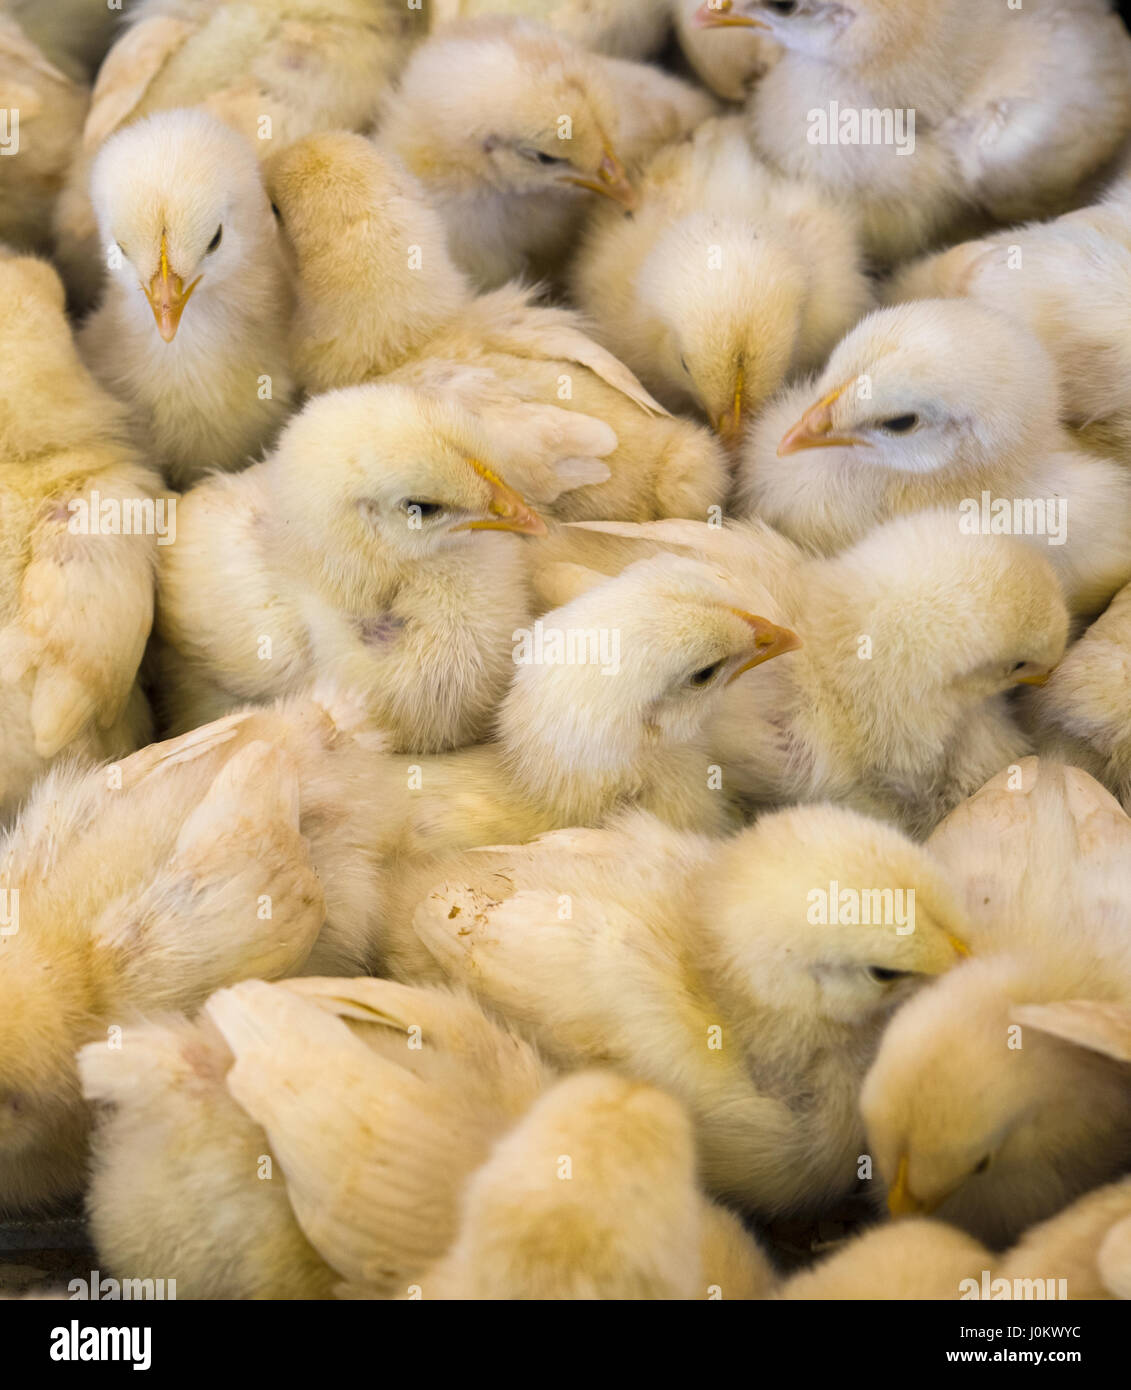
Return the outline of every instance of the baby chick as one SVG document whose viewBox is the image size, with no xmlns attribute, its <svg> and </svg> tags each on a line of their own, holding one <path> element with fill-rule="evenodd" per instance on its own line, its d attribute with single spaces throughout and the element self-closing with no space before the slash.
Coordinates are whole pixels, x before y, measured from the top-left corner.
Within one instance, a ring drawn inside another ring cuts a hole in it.
<svg viewBox="0 0 1131 1390">
<path fill-rule="evenodd" d="M 1131 1179 L 1126 1178 L 1081 1197 L 1057 1215 L 1031 1228 L 994 1268 L 994 1275 L 1010 1281 L 1046 1280 L 1055 1281 L 1057 1296 L 1074 1300 L 1127 1299 L 1131 1293 Z"/>
<path fill-rule="evenodd" d="M 716 27 L 704 27 L 697 19 L 703 0 L 670 0 L 679 46 L 685 59 L 703 83 L 724 100 L 740 103 L 746 100 L 752 87 L 781 57 L 782 49 L 764 30 L 750 26 L 723 34 Z"/>
<path fill-rule="evenodd" d="M 13 18 L 0 12 L 0 93 L 6 108 L 1 150 L 5 157 L 0 162 L 0 240 L 26 250 L 46 252 L 51 246 L 50 226 L 51 212 L 85 117 L 90 94 L 84 85 L 52 62 Z"/>
<path fill-rule="evenodd" d="M 768 1214 L 813 1210 L 854 1187 L 862 1138 L 854 1097 L 887 1015 L 923 978 L 948 970 L 963 954 L 960 913 L 934 860 L 892 828 L 837 807 L 809 806 L 769 815 L 728 843 L 681 836 L 638 817 L 604 831 L 561 831 L 523 849 L 468 855 L 415 909 L 413 928 L 447 973 L 527 1030 L 552 1059 L 565 1066 L 608 1063 L 678 1095 L 694 1115 L 707 1189 Z M 881 910 L 831 911 L 830 903 L 847 903 L 842 887 L 889 901 L 887 924 L 859 925 L 886 916 Z M 913 930 L 896 929 L 895 890 L 915 890 Z M 484 887 L 468 886 L 461 871 L 473 859 L 483 862 L 471 871 Z"/>
<path fill-rule="evenodd" d="M 1045 554 L 1057 570 L 1074 613 L 1096 613 L 1131 576 L 1131 477 L 1117 464 L 1081 451 L 1058 422 L 1059 404 L 1055 367 L 1042 346 L 1015 323 L 973 302 L 932 300 L 877 311 L 843 339 L 816 382 L 787 390 L 765 411 L 749 437 L 740 468 L 739 491 L 746 508 L 802 542 L 828 552 L 859 538 L 880 519 L 934 505 L 952 508 L 947 524 L 952 530 L 1016 534 Z"/>
<path fill-rule="evenodd" d="M 828 559 L 814 558 L 757 521 L 724 528 L 674 520 L 639 527 L 593 522 L 565 529 L 553 550 L 555 560 L 568 557 L 577 537 L 587 537 L 581 562 L 618 567 L 628 557 L 613 547 L 604 556 L 597 543 L 644 545 L 710 555 L 744 603 L 800 634 L 802 651 L 727 691 L 706 732 L 729 792 L 752 806 L 830 799 L 896 821 L 913 835 L 926 835 L 945 814 L 1001 768 L 1033 750 L 1009 715 L 1004 693 L 1019 684 L 1043 679 L 1064 652 L 1069 620 L 1053 570 L 1035 549 L 1005 536 L 960 536 L 945 513 L 922 512 L 880 526 L 852 548 Z"/>
<path fill-rule="evenodd" d="M 129 7 L 128 21 L 99 70 L 81 149 L 74 162 L 54 220 L 60 260 L 77 303 L 95 302 L 105 264 L 105 243 L 99 248 L 88 190 L 91 158 L 106 139 L 125 124 L 161 111 L 200 106 L 241 133 L 261 155 L 317 129 L 372 129 L 383 91 L 426 26 L 422 8 L 389 0 L 142 0 Z"/>
<path fill-rule="evenodd" d="M 80 362 L 65 314 L 62 284 L 48 263 L 29 257 L 0 255 L 0 362 L 0 607 L 0 822 L 10 817 L 36 777 L 61 755 L 86 762 L 129 753 L 152 736 L 148 706 L 136 679 L 152 620 L 158 520 L 168 515 L 159 480 L 133 447 L 124 409 L 100 388 Z"/>
<path fill-rule="evenodd" d="M 980 1242 L 942 1222 L 925 1219 L 910 1219 L 872 1229 L 847 1243 L 811 1268 L 792 1276 L 775 1295 L 786 1301 L 866 1300 L 870 1301 L 959 1299 L 963 1280 L 972 1279 L 981 1287 L 981 1271 L 990 1267 L 994 1257 Z"/>
<path fill-rule="evenodd" d="M 13 828 L 0 841 L 0 876 L 7 916 L 17 915 L 16 930 L 0 934 L 0 1037 L 5 1105 L 0 1112 L 0 1209 L 76 1192 L 81 1181 L 87 1122 L 73 1056 L 86 1041 L 114 1045 L 118 1030 L 136 1013 L 195 1008 L 213 989 L 250 975 L 276 976 L 300 969 L 356 972 L 371 964 L 381 903 L 380 848 L 394 833 L 382 780 L 383 753 L 341 729 L 325 705 L 307 702 L 232 717 L 100 769 L 57 768 L 40 781 Z"/>
<path fill-rule="evenodd" d="M 457 993 L 406 988 L 380 979 L 305 979 L 277 987 L 258 981 L 216 994 L 193 1025 L 173 1020 L 127 1028 L 119 1051 L 94 1042 L 79 1054 L 85 1095 L 108 1105 L 94 1136 L 90 1212 L 100 1255 L 110 1268 L 175 1276 L 182 1298 L 328 1297 L 344 1277 L 383 1295 L 407 1293 L 412 1279 L 442 1254 L 457 1232 L 459 1190 L 501 1133 L 516 1121 L 553 1077 L 534 1049 Z"/>
<path fill-rule="evenodd" d="M 746 422 L 791 373 L 816 368 L 871 305 L 871 290 L 861 269 L 852 218 L 817 192 L 774 176 L 752 153 L 741 118 L 708 121 L 687 141 L 667 147 L 654 157 L 640 178 L 640 205 L 631 219 L 611 208 L 595 212 L 572 275 L 575 300 L 597 326 L 603 339 L 671 409 L 699 408 L 732 445 L 740 442 Z"/>
<path fill-rule="evenodd" d="M 711 0 L 699 10 L 700 23 L 728 28 L 758 26 L 786 49 L 785 57 L 759 82 L 748 109 L 755 141 L 784 172 L 812 177 L 861 204 L 871 248 L 883 260 L 916 253 L 946 229 L 964 204 L 1006 221 L 1063 210 L 1080 184 L 1114 157 L 1131 123 L 1131 41 L 1105 0 L 1036 0 L 1021 10 L 970 0 L 941 4 L 931 0 L 808 0 L 782 5 L 771 0 Z M 877 133 L 862 125 L 865 115 L 886 116 Z"/>
<path fill-rule="evenodd" d="M 1031 724 L 1042 751 L 1049 756 L 1062 758 L 1088 770 L 1122 801 L 1124 808 L 1131 812 L 1131 727 L 1127 716 L 1131 705 L 1131 585 L 1118 594 L 1107 610 L 1069 650 L 1043 690 L 1033 692 L 1027 708 Z"/>
<path fill-rule="evenodd" d="M 624 365 L 592 340 L 574 314 L 534 304 L 531 293 L 514 285 L 477 298 L 447 253 L 442 222 L 426 202 L 417 182 L 358 136 L 335 134 L 309 138 L 277 156 L 268 169 L 268 186 L 298 267 L 298 301 L 290 352 L 301 385 L 311 391 L 357 384 L 389 373 L 415 387 L 458 399 L 480 417 L 500 448 L 513 441 L 561 420 L 563 409 L 596 418 L 615 431 L 615 449 L 600 451 L 606 469 L 578 477 L 579 484 L 550 507 L 550 514 L 564 518 L 706 516 L 708 507 L 721 503 L 728 483 L 724 452 L 708 432 L 688 421 L 669 418 Z"/>
<path fill-rule="evenodd" d="M 696 1192 L 694 1135 L 686 1111 L 674 1098 L 650 1086 L 601 1071 L 583 1071 L 562 1081 L 538 1100 L 524 1119 L 496 1145 L 487 1163 L 469 1180 L 463 1195 L 459 1236 L 444 1258 L 418 1280 L 419 1296 L 425 1299 L 614 1300 L 706 1298 L 711 1287 L 722 1298 L 760 1297 L 772 1285 L 773 1270 L 752 1239 L 743 1235 L 744 1267 L 718 1272 L 713 1208 Z"/>
<path fill-rule="evenodd" d="M 640 60 L 654 57 L 662 48 L 669 29 L 669 0 L 501 0 L 431 0 L 431 20 L 433 31 L 441 24 L 509 12 L 543 24 L 584 48 L 613 57 Z"/>
<path fill-rule="evenodd" d="M 592 194 L 606 196 L 631 210 L 638 198 L 626 166 L 646 157 L 662 144 L 679 139 L 714 112 L 714 103 L 706 94 L 656 68 L 593 54 L 544 28 L 520 20 L 489 19 L 439 31 L 413 53 L 385 104 L 377 138 L 383 151 L 400 159 L 422 183 L 444 222 L 452 257 L 482 288 L 493 288 L 522 273 L 539 276 L 557 272 L 573 243 Z"/>
<path fill-rule="evenodd" d="M 109 249 L 112 274 L 104 301 L 81 329 L 80 346 L 89 368 L 130 407 L 149 432 L 157 459 L 174 485 L 183 488 L 213 469 L 237 470 L 272 439 L 290 409 L 293 387 L 286 355 L 285 326 L 291 305 L 276 230 L 251 147 L 240 136 L 203 111 L 166 112 L 133 124 L 105 144 L 94 164 L 92 191 L 103 242 Z"/>
</svg>

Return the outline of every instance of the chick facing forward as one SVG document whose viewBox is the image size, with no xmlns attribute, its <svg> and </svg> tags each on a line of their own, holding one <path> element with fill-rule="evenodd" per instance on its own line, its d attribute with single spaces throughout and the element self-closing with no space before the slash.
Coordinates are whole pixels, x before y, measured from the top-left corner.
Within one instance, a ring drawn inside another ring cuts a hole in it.
<svg viewBox="0 0 1131 1390">
<path fill-rule="evenodd" d="M 377 137 L 383 151 L 400 159 L 423 184 L 446 226 L 451 254 L 482 288 L 493 288 L 520 274 L 540 276 L 559 272 L 594 195 L 609 197 L 631 209 L 637 194 L 627 167 L 669 141 L 680 138 L 713 113 L 714 103 L 705 93 L 655 68 L 591 53 L 541 27 L 521 21 L 490 19 L 438 31 L 415 51 L 386 102 Z"/>
<path fill-rule="evenodd" d="M 87 762 L 128 754 L 151 737 L 150 711 L 136 679 L 152 620 L 155 563 L 159 548 L 158 523 L 172 525 L 172 504 L 159 495 L 160 481 L 133 445 L 125 410 L 94 381 L 79 359 L 63 308 L 63 289 L 56 273 L 42 260 L 0 254 L 0 297 L 5 305 L 0 334 L 0 518 L 0 822 L 10 817 L 36 778 L 59 756 Z"/>
<path fill-rule="evenodd" d="M 212 997 L 200 1019 L 137 1024 L 124 1031 L 120 1050 L 94 1042 L 79 1054 L 84 1093 L 100 1110 L 94 1137 L 89 1210 L 100 1257 L 109 1270 L 175 1278 L 181 1298 L 329 1298 L 344 1279 L 364 1285 L 370 1296 L 407 1294 L 414 1276 L 442 1255 L 457 1233 L 460 1189 L 496 1141 L 554 1078 L 533 1049 L 457 992 L 413 989 L 375 979 L 303 978 L 278 987 L 256 981 Z"/>
<path fill-rule="evenodd" d="M 111 273 L 103 303 L 83 325 L 79 340 L 85 362 L 103 384 L 125 401 L 148 434 L 155 457 L 175 486 L 185 487 L 212 469 L 237 470 L 271 441 L 289 410 L 293 389 L 284 341 L 291 300 L 274 221 L 251 146 L 205 111 L 165 112 L 134 124 L 106 143 L 95 162 L 91 189 Z"/>
<path fill-rule="evenodd" d="M 461 410 L 398 385 L 369 385 L 316 397 L 287 429 L 273 455 L 237 476 L 217 476 L 196 486 L 181 501 L 178 543 L 168 549 L 159 573 L 157 632 L 165 644 L 161 663 L 170 720 L 175 728 L 190 728 L 241 703 L 299 692 L 321 677 L 354 694 L 402 751 L 431 752 L 475 742 L 489 734 L 493 713 L 513 674 L 513 632 L 528 620 L 527 563 L 520 538 L 545 534 L 545 523 L 500 476 L 477 421 Z"/>
<path fill-rule="evenodd" d="M 685 1110 L 674 1098 L 650 1086 L 605 1072 L 585 1071 L 560 1082 L 537 1101 L 525 1118 L 496 1145 L 487 1163 L 469 1180 L 462 1198 L 459 1236 L 443 1259 L 420 1277 L 414 1296 L 427 1299 L 653 1300 L 760 1297 L 772 1284 L 773 1270 L 752 1239 L 742 1233 L 742 1259 L 736 1264 L 724 1256 L 725 1276 L 718 1266 L 717 1213 L 696 1191 L 694 1132 Z"/>
<path fill-rule="evenodd" d="M 343 730 L 323 704 L 302 703 L 235 716 L 91 772 L 70 767 L 50 772 L 40 783 L 0 845 L 0 878 L 17 930 L 0 934 L 0 1090 L 0 1209 L 26 1205 L 77 1192 L 82 1180 L 88 1116 L 80 1098 L 74 1053 L 86 1042 L 114 1043 L 118 1030 L 139 1014 L 197 1007 L 211 991 L 240 978 L 325 970 L 354 972 L 372 965 L 382 894 L 380 848 L 392 835 L 382 782 L 382 748 Z"/>
<path fill-rule="evenodd" d="M 730 443 L 739 443 L 745 424 L 792 373 L 815 368 L 871 305 L 871 290 L 862 271 L 852 216 L 813 189 L 786 181 L 768 171 L 751 149 L 740 118 L 708 121 L 687 141 L 664 148 L 646 167 L 640 178 L 640 205 L 630 220 L 613 209 L 599 209 L 592 218 L 571 276 L 576 301 L 598 327 L 601 338 L 669 408 L 702 410 Z"/>
<path fill-rule="evenodd" d="M 521 467 L 514 440 L 559 429 L 565 436 L 577 427 L 562 416 L 581 415 L 601 421 L 615 436 L 615 449 L 600 451 L 604 469 L 594 476 L 578 475 L 578 485 L 550 504 L 547 514 L 563 518 L 705 516 L 709 507 L 722 502 L 728 483 L 724 452 L 708 432 L 689 421 L 669 418 L 625 366 L 587 335 L 582 321 L 566 310 L 536 305 L 530 292 L 514 285 L 477 297 L 446 251 L 443 226 L 417 181 L 358 136 L 332 134 L 303 140 L 275 158 L 267 170 L 268 186 L 297 266 L 297 307 L 291 335 L 291 354 L 300 383 L 310 391 L 353 385 L 387 375 L 419 389 L 457 399 L 481 418 L 499 450 L 509 449 Z"/>
<path fill-rule="evenodd" d="M 972 302 L 931 300 L 883 310 L 871 315 L 840 343 L 817 381 L 785 391 L 765 412 L 748 438 L 738 488 L 745 507 L 801 542 L 829 552 L 857 539 L 881 519 L 930 506 L 950 507 L 952 531 L 1015 535 L 1041 550 L 1057 569 L 1073 612 L 1097 613 L 1131 575 L 1131 476 L 1118 464 L 1080 450 L 1059 422 L 1059 396 L 1055 366 L 1040 344 L 1015 322 Z"/>
<path fill-rule="evenodd" d="M 673 1092 L 694 1114 L 702 1177 L 709 1191 L 766 1214 L 813 1211 L 854 1188 L 863 1139 L 855 1098 L 887 1017 L 925 978 L 945 972 L 963 956 L 961 913 L 933 859 L 890 827 L 839 808 L 812 805 L 768 816 L 732 840 L 719 844 L 658 829 L 643 819 L 604 831 L 563 831 L 521 851 L 491 850 L 478 870 L 471 854 L 421 900 L 412 920 L 416 932 L 447 973 L 525 1029 L 553 1061 L 568 1067 L 604 1063 Z M 641 893 L 631 864 L 655 864 L 651 886 Z M 484 886 L 469 886 L 459 875 L 467 867 Z M 914 903 L 913 929 L 905 908 Z"/>
</svg>

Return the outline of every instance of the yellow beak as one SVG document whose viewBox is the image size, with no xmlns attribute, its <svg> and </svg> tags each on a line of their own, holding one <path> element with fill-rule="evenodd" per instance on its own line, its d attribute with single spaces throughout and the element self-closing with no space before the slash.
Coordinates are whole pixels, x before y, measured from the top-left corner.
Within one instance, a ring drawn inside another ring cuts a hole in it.
<svg viewBox="0 0 1131 1390">
<path fill-rule="evenodd" d="M 638 205 L 638 195 L 630 180 L 624 167 L 611 149 L 607 145 L 602 160 L 598 168 L 596 178 L 591 179 L 578 175 L 565 175 L 563 181 L 610 198 L 620 203 L 628 209 L 633 211 Z"/>
<path fill-rule="evenodd" d="M 524 535 L 543 537 L 549 533 L 544 521 L 525 501 L 522 496 L 511 488 L 492 470 L 478 460 L 468 459 L 469 466 L 488 482 L 492 495 L 488 508 L 489 518 L 460 523 L 450 529 L 454 532 L 486 530 L 504 531 Z"/>
<path fill-rule="evenodd" d="M 889 1190 L 887 1201 L 889 1213 L 896 1218 L 919 1215 L 924 1213 L 927 1209 L 910 1191 L 908 1183 L 908 1157 L 904 1153 L 900 1158 L 895 1179 Z"/>
<path fill-rule="evenodd" d="M 162 339 L 170 343 L 176 335 L 183 310 L 195 288 L 203 277 L 199 276 L 185 290 L 182 278 L 171 273 L 168 259 L 166 238 L 163 232 L 160 249 L 160 269 L 152 278 L 148 288 L 143 288 L 152 310 Z"/>
<path fill-rule="evenodd" d="M 856 383 L 854 378 L 825 397 L 808 410 L 799 422 L 786 433 L 778 447 L 778 457 L 784 457 L 810 448 L 870 446 L 869 441 L 854 435 L 834 435 L 833 430 L 832 406 Z"/>
<path fill-rule="evenodd" d="M 1050 680 L 1055 668 L 1050 668 L 1049 670 L 1020 678 L 1017 684 L 1041 687 L 1045 686 Z"/>
<path fill-rule="evenodd" d="M 720 437 L 729 448 L 735 449 L 741 444 L 743 436 L 742 406 L 745 381 L 744 365 L 740 360 L 736 375 L 732 408 L 721 415 L 715 427 Z"/>
<path fill-rule="evenodd" d="M 946 937 L 953 950 L 961 957 L 966 958 L 970 957 L 971 953 L 969 947 L 960 939 L 950 933 L 946 933 Z"/>
<path fill-rule="evenodd" d="M 801 639 L 792 631 L 779 626 L 764 618 L 738 609 L 730 609 L 754 630 L 755 655 L 736 670 L 725 684 L 731 684 L 746 672 L 776 657 L 798 649 L 802 646 Z"/>
<path fill-rule="evenodd" d="M 707 0 L 693 15 L 693 24 L 699 28 L 726 27 L 750 27 L 768 29 L 772 27 L 764 21 L 743 15 L 733 14 L 733 0 Z"/>
</svg>

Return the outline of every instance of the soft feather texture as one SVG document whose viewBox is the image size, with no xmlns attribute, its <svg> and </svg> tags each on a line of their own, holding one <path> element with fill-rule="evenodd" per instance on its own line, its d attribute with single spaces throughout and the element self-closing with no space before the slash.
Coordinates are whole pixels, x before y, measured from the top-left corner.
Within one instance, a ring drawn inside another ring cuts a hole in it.
<svg viewBox="0 0 1131 1390">
<path fill-rule="evenodd" d="M 298 266 L 297 311 L 291 328 L 291 354 L 299 380 L 307 390 L 326 390 L 390 376 L 416 388 L 458 399 L 480 417 L 496 448 L 516 456 L 507 468 L 521 491 L 525 486 L 514 438 L 556 430 L 571 438 L 581 422 L 562 419 L 565 412 L 598 421 L 614 435 L 616 448 L 586 446 L 585 456 L 598 452 L 605 469 L 585 477 L 547 510 L 561 518 L 706 516 L 709 507 L 721 503 L 727 486 L 723 452 L 707 432 L 688 421 L 669 418 L 626 367 L 587 335 L 584 322 L 564 309 L 538 306 L 529 291 L 513 285 L 477 298 L 445 249 L 442 222 L 425 200 L 418 182 L 358 137 L 330 134 L 301 142 L 276 158 L 267 170 L 268 186 Z"/>
<path fill-rule="evenodd" d="M 513 14 L 541 23 L 585 48 L 613 57 L 642 60 L 652 57 L 662 48 L 669 26 L 669 0 L 431 0 L 431 22 L 433 30 L 444 24 L 488 15 Z"/>
<path fill-rule="evenodd" d="M 37 777 L 60 755 L 87 762 L 130 753 L 152 736 L 149 710 L 136 678 L 152 622 L 158 515 L 169 521 L 159 479 L 135 447 L 124 409 L 98 386 L 80 362 L 63 309 L 63 289 L 50 266 L 33 258 L 4 255 L 0 257 L 0 295 L 6 307 L 0 327 L 0 350 L 5 366 L 0 379 L 0 667 L 0 820 L 10 817 Z"/>
</svg>

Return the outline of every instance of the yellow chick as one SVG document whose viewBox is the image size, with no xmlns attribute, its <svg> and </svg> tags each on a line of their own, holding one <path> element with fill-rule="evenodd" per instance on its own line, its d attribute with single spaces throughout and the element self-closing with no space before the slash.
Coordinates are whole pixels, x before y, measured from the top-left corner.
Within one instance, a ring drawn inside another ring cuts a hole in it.
<svg viewBox="0 0 1131 1390">
<path fill-rule="evenodd" d="M 1107 610 L 1069 650 L 1042 690 L 1032 692 L 1027 713 L 1042 752 L 1086 768 L 1120 799 L 1125 809 L 1131 812 L 1131 728 L 1127 719 L 1131 704 L 1131 585 L 1118 594 Z"/>
<path fill-rule="evenodd" d="M 251 147 L 241 137 L 202 110 L 165 112 L 132 125 L 106 143 L 94 164 L 92 193 L 112 272 L 104 300 L 80 331 L 80 348 L 91 371 L 129 406 L 150 437 L 155 456 L 174 485 L 183 488 L 214 469 L 236 470 L 270 442 L 289 412 L 293 391 L 284 335 L 291 302 L 275 225 Z"/>
<path fill-rule="evenodd" d="M 417 1296 L 424 1299 L 662 1300 L 760 1297 L 773 1281 L 773 1270 L 752 1239 L 743 1235 L 745 1259 L 722 1284 L 712 1277 L 712 1264 L 717 1260 L 714 1211 L 696 1190 L 694 1133 L 686 1111 L 673 1097 L 648 1085 L 601 1071 L 583 1071 L 562 1081 L 536 1101 L 527 1116 L 497 1143 L 487 1163 L 468 1182 L 462 1198 L 459 1236 L 444 1258 L 419 1278 Z"/>
<path fill-rule="evenodd" d="M 174 504 L 159 495 L 160 481 L 133 446 L 124 409 L 98 386 L 80 362 L 64 311 L 64 290 L 53 268 L 38 259 L 1 254 L 0 295 L 5 307 L 0 327 L 0 461 L 0 514 L 4 518 L 0 551 L 0 823 L 10 817 L 36 778 L 60 756 L 86 763 L 131 752 L 151 736 L 150 713 L 136 677 L 152 621 L 155 565 L 160 546 L 175 532 Z"/>
<path fill-rule="evenodd" d="M 143 0 L 129 7 L 127 23 L 99 70 L 83 138 L 55 213 L 59 261 L 76 302 L 86 306 L 96 302 L 106 263 L 106 246 L 100 247 L 88 189 L 91 160 L 103 142 L 125 124 L 161 111 L 200 106 L 241 133 L 261 155 L 318 129 L 372 129 L 383 91 L 426 26 L 423 9 L 392 0 Z"/>
<path fill-rule="evenodd" d="M 549 505 L 547 514 L 563 518 L 705 516 L 722 500 L 729 482 L 724 452 L 707 431 L 688 421 L 669 418 L 624 365 L 589 337 L 575 314 L 534 304 L 532 293 L 514 285 L 477 298 L 447 253 L 442 222 L 423 197 L 419 184 L 358 136 L 335 134 L 309 138 L 277 156 L 268 169 L 268 187 L 298 266 L 297 307 L 291 335 L 291 356 L 300 384 L 310 391 L 346 386 L 388 375 L 422 390 L 457 398 L 480 417 L 501 450 L 534 431 L 553 426 L 564 410 L 596 418 L 615 431 L 616 449 L 600 452 L 606 469 Z M 525 486 L 515 463 L 511 470 L 520 488 Z"/>
<path fill-rule="evenodd" d="M 513 633 L 530 619 L 526 558 L 518 537 L 545 535 L 545 523 L 502 478 L 476 420 L 456 407 L 399 386 L 374 384 L 317 396 L 288 427 L 273 455 L 237 476 L 214 476 L 181 499 L 179 543 L 164 556 L 158 579 L 158 633 L 167 647 L 162 664 L 167 713 L 174 728 L 190 728 L 250 699 L 263 702 L 305 689 L 319 677 L 353 693 L 401 751 L 434 752 L 478 741 L 490 733 L 493 714 L 512 677 Z"/>
<path fill-rule="evenodd" d="M 721 98 L 738 104 L 746 101 L 753 86 L 781 58 L 782 48 L 763 30 L 752 26 L 722 34 L 717 28 L 702 25 L 697 18 L 703 0 L 670 0 L 678 43 L 684 57 L 700 80 Z"/>
<path fill-rule="evenodd" d="M 959 535 L 946 513 L 921 512 L 880 525 L 852 548 L 828 559 L 815 558 L 757 521 L 726 528 L 674 520 L 642 526 L 591 522 L 564 529 L 551 548 L 551 559 L 561 566 L 576 548 L 581 563 L 618 568 L 641 547 L 711 556 L 745 604 L 799 634 L 801 651 L 727 690 L 706 731 L 728 792 L 750 807 L 829 799 L 893 820 L 915 836 L 928 834 L 943 816 L 1002 767 L 1032 751 L 1031 743 L 1011 718 L 1004 694 L 1016 686 L 1045 678 L 1064 652 L 1070 622 L 1055 574 L 1036 549 L 1006 536 Z"/>
<path fill-rule="evenodd" d="M 670 25 L 669 0 L 431 0 L 431 24 L 434 32 L 441 24 L 507 13 L 541 23 L 584 48 L 616 58 L 643 60 L 655 57 L 663 47 Z"/>
<path fill-rule="evenodd" d="M 993 1270 L 995 1275 L 1008 1281 L 1013 1297 L 1040 1297 L 1039 1288 L 1049 1297 L 1083 1300 L 1128 1299 L 1131 1293 L 1131 1181 L 1126 1178 L 1083 1196 L 1057 1215 L 1031 1228 Z"/>
<path fill-rule="evenodd" d="M 31 251 L 47 252 L 51 246 L 51 211 L 83 125 L 89 100 L 89 90 L 76 76 L 57 67 L 16 20 L 0 12 L 0 95 L 6 108 L 0 140 L 0 228 L 0 241 Z"/>
<path fill-rule="evenodd" d="M 739 444 L 747 421 L 791 374 L 819 367 L 842 336 L 871 308 L 871 289 L 862 269 L 852 217 L 818 192 L 773 175 L 752 152 L 740 117 L 707 121 L 687 141 L 664 148 L 647 166 L 640 178 L 640 205 L 630 219 L 611 208 L 596 210 L 572 272 L 573 295 L 608 345 L 670 409 L 703 411 L 730 445 Z"/>
<path fill-rule="evenodd" d="M 710 1191 L 767 1214 L 812 1211 L 854 1188 L 863 1138 L 854 1098 L 886 1018 L 924 978 L 948 970 L 963 954 L 961 914 L 935 861 L 893 828 L 840 808 L 810 805 L 767 816 L 735 838 L 722 844 L 672 833 L 639 817 L 605 831 L 563 831 L 522 850 L 498 849 L 466 857 L 481 888 L 460 879 L 437 880 L 412 917 L 414 930 L 447 973 L 525 1029 L 553 1061 L 567 1067 L 606 1063 L 673 1092 L 695 1116 L 703 1180 Z"/>
<path fill-rule="evenodd" d="M 113 1042 L 118 1028 L 139 1012 L 194 1008 L 214 989 L 247 976 L 366 969 L 373 961 L 382 896 L 380 851 L 400 828 L 388 808 L 381 743 L 344 731 L 324 704 L 302 703 L 239 714 L 100 769 L 59 768 L 42 778 L 15 825 L 0 841 L 0 875 L 7 928 L 0 935 L 0 1039 L 7 1104 L 0 1113 L 0 1207 L 33 1204 L 77 1191 L 82 1179 L 87 1119 L 79 1094 L 74 1054 L 84 1042 Z"/>
<path fill-rule="evenodd" d="M 924 1219 L 909 1219 L 869 1230 L 808 1269 L 790 1277 L 774 1295 L 784 1301 L 874 1301 L 945 1300 L 961 1298 L 963 1281 L 972 1279 L 980 1290 L 982 1270 L 990 1268 L 994 1258 L 988 1249 L 968 1235 L 941 1222 Z"/>
<path fill-rule="evenodd" d="M 414 52 L 385 103 L 377 137 L 382 151 L 401 160 L 422 184 L 445 225 L 452 258 L 483 288 L 494 288 L 521 274 L 540 276 L 559 272 L 594 193 L 632 209 L 638 197 L 627 167 L 688 132 L 714 112 L 715 104 L 705 93 L 656 68 L 593 54 L 539 25 L 496 18 L 440 30 Z"/>
<path fill-rule="evenodd" d="M 739 492 L 744 509 L 826 553 L 851 543 L 887 516 L 946 505 L 953 532 L 1015 535 L 1041 551 L 1057 570 L 1073 613 L 1097 613 L 1131 576 L 1131 476 L 1118 464 L 1082 451 L 1060 424 L 1056 367 L 1038 341 L 1009 319 L 968 300 L 930 300 L 881 310 L 868 317 L 839 344 L 817 381 L 788 389 L 767 408 L 748 438 L 740 468 Z"/>
<path fill-rule="evenodd" d="M 375 979 L 304 978 L 276 987 L 257 981 L 216 995 L 193 1024 L 174 1019 L 126 1028 L 120 1050 L 92 1042 L 78 1058 L 86 1098 L 105 1105 L 94 1134 L 89 1210 L 100 1257 L 109 1269 L 178 1279 L 177 1296 L 199 1298 L 328 1298 L 345 1278 L 388 1296 L 408 1292 L 412 1278 L 443 1253 L 457 1232 L 459 1191 L 500 1136 L 554 1078 L 534 1049 L 457 992 L 413 989 Z M 300 1085 L 304 1070 L 318 1076 L 315 1086 Z"/>
</svg>

